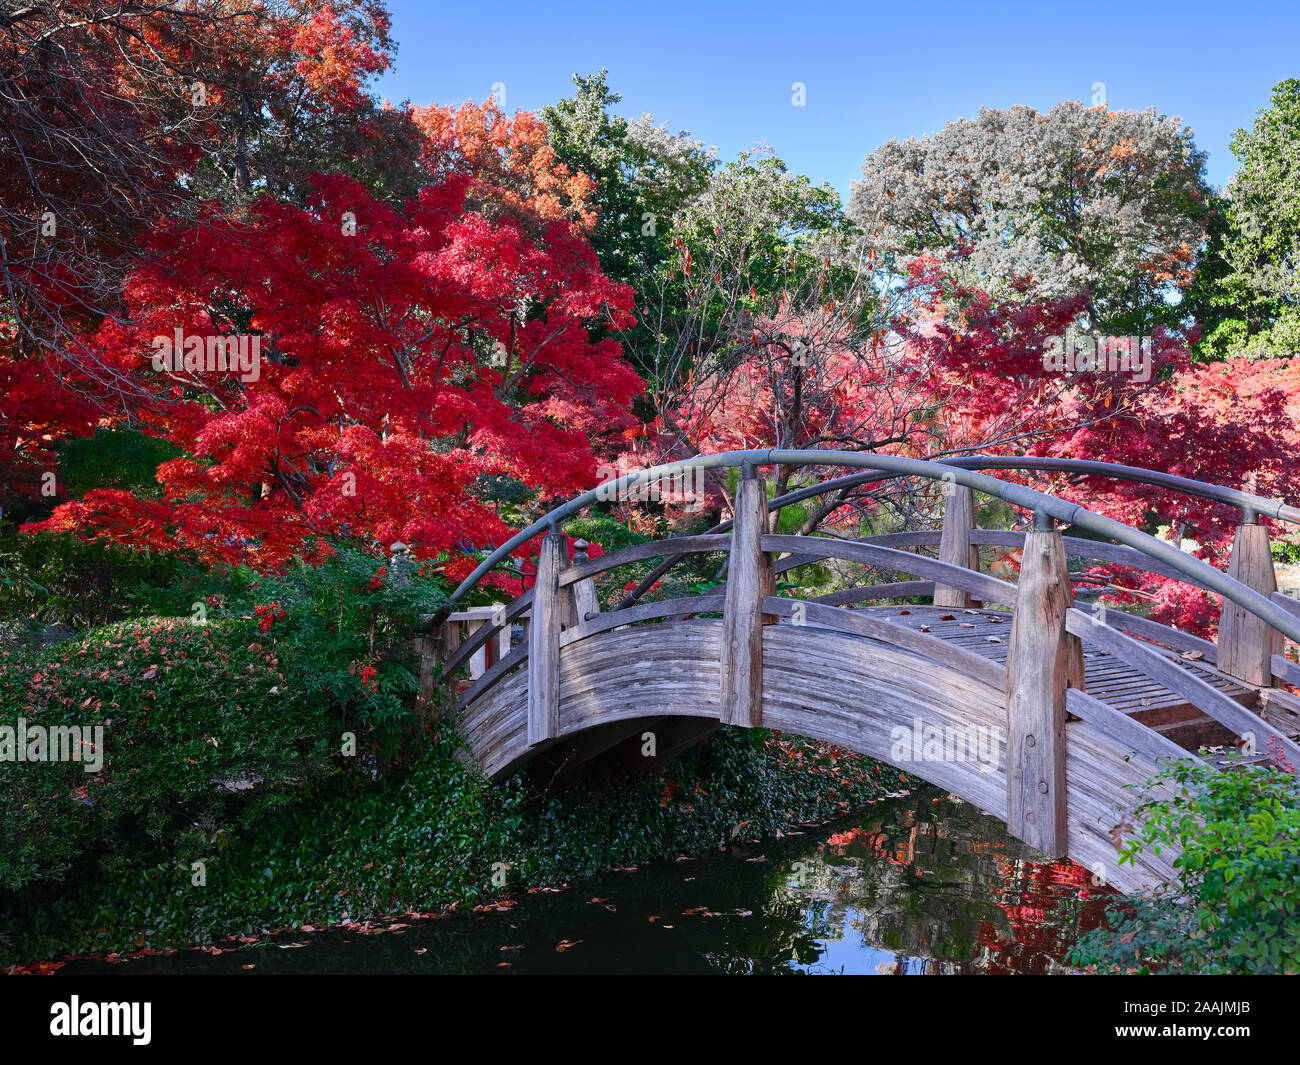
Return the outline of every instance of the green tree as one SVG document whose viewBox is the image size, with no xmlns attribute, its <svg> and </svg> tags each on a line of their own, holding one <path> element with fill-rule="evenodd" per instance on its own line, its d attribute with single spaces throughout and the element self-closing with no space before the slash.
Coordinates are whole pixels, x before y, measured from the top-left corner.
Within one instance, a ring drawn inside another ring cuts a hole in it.
<svg viewBox="0 0 1300 1065">
<path fill-rule="evenodd" d="M 1191 295 L 1191 306 L 1204 327 L 1199 349 L 1203 355 L 1220 358 L 1237 352 L 1259 357 L 1300 348 L 1300 79 L 1287 79 L 1273 89 L 1270 107 L 1259 113 L 1252 130 L 1238 129 L 1230 147 L 1241 165 L 1221 203 L 1222 219 L 1210 228 L 1207 250 Z"/>
<path fill-rule="evenodd" d="M 551 143 L 561 163 L 594 179 L 598 185 L 595 201 L 600 213 L 591 240 L 606 275 L 635 287 L 667 257 L 666 235 L 675 214 L 705 189 L 714 165 L 715 150 L 692 138 L 687 131 L 669 132 L 666 123 L 657 125 L 648 113 L 632 122 L 612 112 L 622 97 L 607 86 L 607 70 L 594 74 L 573 76 L 577 94 L 541 109 Z"/>
<path fill-rule="evenodd" d="M 998 298 L 1037 303 L 1083 297 L 1092 321 L 1109 332 L 1147 332 L 1154 324 L 1172 324 L 1181 314 L 1171 296 L 1190 282 L 1197 251 L 1202 244 L 1210 190 L 1203 177 L 1205 157 L 1179 119 L 1148 112 L 1114 112 L 1065 101 L 1044 114 L 1025 106 L 1004 110 L 983 109 L 975 119 L 950 122 L 943 130 L 918 140 L 889 141 L 868 155 L 850 196 L 849 213 L 862 227 L 871 249 L 901 265 L 920 255 L 947 261 L 960 280 L 983 288 Z"/>
</svg>

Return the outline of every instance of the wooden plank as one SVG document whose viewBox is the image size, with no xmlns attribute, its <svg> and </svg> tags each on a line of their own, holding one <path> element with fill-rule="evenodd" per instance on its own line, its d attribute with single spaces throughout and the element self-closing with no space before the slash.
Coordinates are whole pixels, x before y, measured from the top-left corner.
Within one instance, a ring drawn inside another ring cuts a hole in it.
<svg viewBox="0 0 1300 1065">
<path fill-rule="evenodd" d="M 1283 650 L 1283 635 L 1257 616 L 1225 597 L 1222 602 L 1218 633 L 1219 669 L 1254 686 L 1266 686 L 1272 683 L 1271 658 Z M 1230 577 L 1269 599 L 1277 590 L 1267 531 L 1263 525 L 1250 523 L 1237 526 L 1227 572 Z"/>
<path fill-rule="evenodd" d="M 1217 663 L 1219 648 L 1215 643 L 1185 632 L 1108 606 L 1100 613 L 1093 604 L 1087 611 L 1097 624 L 1107 624 L 1121 631 L 1159 643 L 1182 652 L 1199 652 L 1202 660 L 1212 664 Z"/>
<path fill-rule="evenodd" d="M 556 737 L 559 732 L 560 637 L 562 613 L 559 579 L 564 563 L 565 548 L 562 534 L 553 529 L 544 536 L 539 550 L 538 569 L 535 582 L 528 662 L 528 742 L 531 746 Z"/>
<path fill-rule="evenodd" d="M 445 679 L 450 677 L 498 631 L 498 627 L 490 623 L 484 625 L 470 638 L 463 642 L 444 664 L 442 674 Z M 534 596 L 534 589 L 529 590 L 506 606 L 503 624 L 508 624 L 531 607 Z"/>
<path fill-rule="evenodd" d="M 940 544 L 942 536 L 941 530 L 921 530 L 919 531 L 904 531 L 882 534 L 859 538 L 856 542 L 860 542 L 877 546 L 895 548 L 918 546 L 935 546 Z"/>
<path fill-rule="evenodd" d="M 933 581 L 910 581 L 873 585 L 847 589 L 817 597 L 810 601 L 829 606 L 839 606 L 885 598 L 905 598 L 915 596 L 928 596 L 934 593 L 935 585 Z"/>
<path fill-rule="evenodd" d="M 1007 822 L 1009 832 L 1053 858 L 1068 854 L 1068 822 L 1065 731 L 1067 689 L 1085 684 L 1080 640 L 1067 631 L 1066 622 L 1073 600 L 1065 550 L 1058 530 L 1036 530 L 1027 534 L 1021 565 L 1006 674 L 1006 689 L 1008 713 Z"/>
<path fill-rule="evenodd" d="M 762 538 L 763 550 L 770 552 L 802 553 L 817 558 L 838 558 L 946 583 L 967 590 L 980 600 L 1011 606 L 1015 601 L 1015 586 L 986 575 L 936 560 L 895 549 L 878 547 L 855 541 L 844 541 L 826 537 L 809 537 L 786 535 L 767 535 Z"/>
<path fill-rule="evenodd" d="M 1066 709 L 1073 715 L 1092 724 L 1099 730 L 1133 752 L 1143 756 L 1153 763 L 1184 758 L 1199 762 L 1200 757 L 1180 747 L 1167 738 L 1083 690 L 1071 688 L 1066 692 Z"/>
<path fill-rule="evenodd" d="M 1204 584 L 1167 564 L 1131 547 L 1078 537 L 1062 536 L 1068 557 L 1114 564 L 1141 571 L 1150 572 L 1199 587 L 1206 588 Z M 1000 546 L 1014 548 L 1022 546 L 1025 533 L 1013 530 L 990 530 L 974 529 L 971 534 L 972 543 L 982 546 Z"/>
<path fill-rule="evenodd" d="M 1300 665 L 1280 654 L 1271 656 L 1270 664 L 1272 675 L 1287 683 L 1300 686 Z"/>
<path fill-rule="evenodd" d="M 733 537 L 727 534 L 710 534 L 705 535 L 679 537 L 635 545 L 570 566 L 564 571 L 560 581 L 561 586 L 567 586 L 577 581 L 596 576 L 625 564 L 663 557 L 677 559 L 689 553 L 728 551 Z"/>
<path fill-rule="evenodd" d="M 942 665 L 954 668 L 1000 691 L 1005 685 L 1005 671 L 991 661 L 935 636 L 858 611 L 848 611 L 811 602 L 772 596 L 764 600 L 764 609 L 772 614 L 791 617 L 802 616 L 802 625 L 820 626 L 870 638 L 922 655 Z"/>
<path fill-rule="evenodd" d="M 721 723 L 760 728 L 762 724 L 762 628 L 766 620 L 763 610 L 763 597 L 775 594 L 775 581 L 771 563 L 762 545 L 767 526 L 767 500 L 765 482 L 748 467 L 737 486 L 731 551 L 725 595 L 721 654 Z"/>
<path fill-rule="evenodd" d="M 572 585 L 572 594 L 576 624 L 580 625 L 586 621 L 600 614 L 600 605 L 594 582 L 590 579 L 584 579 L 576 582 Z"/>
<path fill-rule="evenodd" d="M 529 650 L 528 642 L 524 642 L 500 659 L 462 693 L 458 704 L 462 709 L 493 688 L 503 677 L 526 660 Z"/>
<path fill-rule="evenodd" d="M 721 594 L 715 593 L 710 595 L 681 597 L 670 600 L 642 603 L 616 610 L 600 613 L 561 635 L 561 648 L 571 644 L 602 632 L 647 620 L 724 611 L 725 597 Z"/>
<path fill-rule="evenodd" d="M 1095 625 L 1089 615 L 1072 608 L 1067 615 L 1067 626 L 1074 634 L 1102 647 L 1126 661 L 1169 691 L 1175 693 L 1241 738 L 1254 737 L 1258 746 L 1261 737 L 1271 734 L 1266 722 L 1221 690 L 1208 682 L 1191 669 L 1166 657 L 1151 645 L 1137 640 L 1108 626 Z M 1282 742 L 1287 755 L 1293 762 L 1300 758 L 1300 747 L 1285 738 Z"/>
<path fill-rule="evenodd" d="M 493 630 L 487 627 L 488 623 L 482 620 L 472 619 L 466 622 L 468 640 L 476 647 L 469 659 L 469 678 L 474 680 L 483 675 L 487 667 L 487 639 L 491 637 Z M 478 640 L 474 639 L 481 629 L 486 633 L 487 638 Z"/>
<path fill-rule="evenodd" d="M 979 570 L 978 549 L 971 543 L 971 532 L 975 524 L 973 492 L 969 487 L 949 482 L 946 492 L 946 501 L 939 553 L 939 560 L 954 566 L 974 571 Z M 935 606 L 955 608 L 970 608 L 975 601 L 967 589 L 936 582 L 933 601 Z"/>
</svg>

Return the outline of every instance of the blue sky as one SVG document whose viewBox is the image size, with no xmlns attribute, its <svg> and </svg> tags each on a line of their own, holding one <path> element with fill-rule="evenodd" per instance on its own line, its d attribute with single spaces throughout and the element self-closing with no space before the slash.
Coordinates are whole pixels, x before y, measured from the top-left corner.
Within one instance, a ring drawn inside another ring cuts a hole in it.
<svg viewBox="0 0 1300 1065">
<path fill-rule="evenodd" d="M 888 138 L 918 136 L 986 107 L 1026 104 L 1042 110 L 1065 98 L 1092 102 L 1094 82 L 1104 82 L 1109 107 L 1175 114 L 1195 130 L 1197 144 L 1209 153 L 1208 177 L 1216 185 L 1226 184 L 1236 165 L 1227 145 L 1237 127 L 1250 126 L 1278 80 L 1300 76 L 1300 4 L 1295 0 L 1241 0 L 1228 4 L 1188 0 L 1083 0 L 1030 3 L 930 0 L 921 3 L 675 2 L 644 5 L 619 2 L 523 3 L 510 0 L 447 4 L 416 0 L 388 0 L 399 48 L 395 69 L 380 80 L 377 91 L 395 101 L 455 103 L 488 97 L 497 81 L 504 84 L 506 111 L 534 110 L 571 92 L 571 74 L 608 68 L 610 86 L 624 96 L 619 111 L 631 117 L 646 111 L 718 147 L 723 158 L 766 142 L 795 169 L 846 194 L 865 154 Z M 791 105 L 793 82 L 806 84 L 806 107 Z"/>
</svg>

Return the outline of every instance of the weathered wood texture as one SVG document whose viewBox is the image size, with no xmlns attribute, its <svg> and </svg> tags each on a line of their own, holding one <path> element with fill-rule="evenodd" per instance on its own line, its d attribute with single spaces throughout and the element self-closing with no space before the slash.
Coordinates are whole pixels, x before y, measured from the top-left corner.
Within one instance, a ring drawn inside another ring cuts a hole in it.
<svg viewBox="0 0 1300 1065">
<path fill-rule="evenodd" d="M 1187 701 L 1240 738 L 1261 747 L 1272 731 L 1260 717 L 1193 672 L 1167 657 L 1151 644 L 1135 639 L 1096 621 L 1077 609 L 1070 609 L 1066 624 L 1070 631 L 1123 660 L 1160 685 L 1183 696 Z M 1282 739 L 1284 753 L 1294 762 L 1300 759 L 1300 747 L 1290 740 Z"/>
<path fill-rule="evenodd" d="M 939 554 L 940 561 L 974 571 L 979 569 L 978 548 L 971 542 L 971 533 L 975 526 L 975 509 L 972 489 L 952 482 L 946 486 L 946 499 Z M 964 608 L 973 606 L 974 599 L 965 588 L 936 583 L 933 600 L 935 606 Z"/>
<path fill-rule="evenodd" d="M 771 562 L 761 546 L 767 523 L 767 499 L 764 481 L 754 475 L 740 478 L 737 488 L 731 550 L 725 594 L 721 671 L 721 722 L 759 728 L 762 724 L 762 630 L 766 620 L 763 613 L 763 597 L 774 594 L 775 584 Z"/>
<path fill-rule="evenodd" d="M 1000 818 L 1006 817 L 1007 721 L 1003 689 L 954 665 L 936 663 L 909 650 L 851 633 L 781 624 L 764 627 L 763 703 L 765 726 L 837 744 L 899 766 Z M 570 737 L 605 723 L 664 717 L 717 718 L 719 713 L 721 621 L 695 619 L 670 621 L 599 634 L 565 648 L 561 663 L 560 737 Z M 1115 868 L 1115 850 L 1108 833 L 1133 802 L 1123 785 L 1140 783 L 1152 774 L 1152 763 L 1087 720 L 1067 725 L 1070 854 L 1090 868 L 1103 867 L 1107 881 L 1122 891 L 1140 890 L 1170 876 L 1169 856 L 1142 855 L 1136 867 Z M 464 710 L 460 724 L 473 760 L 491 776 L 507 775 L 537 751 L 527 744 L 527 673 L 518 670 Z M 918 762 L 902 754 L 919 721 L 922 730 L 962 734 L 978 728 L 994 753 L 987 763 L 971 757 Z"/>
<path fill-rule="evenodd" d="M 539 549 L 538 567 L 534 587 L 533 609 L 529 635 L 528 674 L 528 743 L 534 745 L 558 735 L 559 719 L 559 666 L 561 626 L 564 608 L 560 598 L 560 573 L 564 563 L 565 546 L 563 534 L 551 530 L 544 536 Z"/>
<path fill-rule="evenodd" d="M 1282 634 L 1231 600 L 1224 598 L 1221 609 L 1218 637 L 1218 665 L 1222 671 L 1253 685 L 1269 685 L 1272 678 L 1271 657 L 1282 652 Z M 1262 525 L 1251 523 L 1237 526 L 1227 574 L 1267 598 L 1277 590 L 1267 531 Z"/>
<path fill-rule="evenodd" d="M 1059 531 L 1034 531 L 1027 535 L 1020 573 L 1017 602 L 1011 631 L 1007 673 L 1008 739 L 1008 828 L 1014 835 L 1049 855 L 1059 858 L 1068 854 L 1065 729 L 1067 688 L 1083 688 L 1083 661 L 1080 640 L 1066 631 L 1066 617 L 1073 600 L 1066 556 Z"/>
<path fill-rule="evenodd" d="M 828 537 L 807 537 L 773 534 L 762 537 L 762 547 L 767 552 L 803 555 L 810 559 L 835 558 L 858 562 L 883 569 L 913 575 L 967 590 L 979 600 L 1011 606 L 1015 601 L 1015 586 L 995 578 L 937 560 L 913 554 L 906 551 Z"/>
</svg>

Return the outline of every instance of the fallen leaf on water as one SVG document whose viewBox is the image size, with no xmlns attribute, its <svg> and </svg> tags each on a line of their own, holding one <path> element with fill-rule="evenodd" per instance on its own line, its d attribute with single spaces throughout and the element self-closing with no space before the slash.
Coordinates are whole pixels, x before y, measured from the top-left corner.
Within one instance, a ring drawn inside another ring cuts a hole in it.
<svg viewBox="0 0 1300 1065">
<path fill-rule="evenodd" d="M 240 967 L 245 970 L 250 970 L 256 967 L 254 964 L 244 964 Z"/>
<path fill-rule="evenodd" d="M 581 940 L 576 941 L 562 940 L 555 948 L 557 952 L 562 952 L 582 942 Z"/>
<path fill-rule="evenodd" d="M 506 961 L 502 962 L 498 963 L 496 967 L 510 967 L 513 963 Z"/>
</svg>

